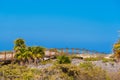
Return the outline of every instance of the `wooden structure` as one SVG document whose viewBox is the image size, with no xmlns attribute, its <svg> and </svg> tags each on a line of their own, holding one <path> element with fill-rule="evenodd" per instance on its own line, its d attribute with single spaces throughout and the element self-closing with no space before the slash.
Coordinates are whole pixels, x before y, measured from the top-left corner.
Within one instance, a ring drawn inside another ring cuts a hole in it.
<svg viewBox="0 0 120 80">
<path fill-rule="evenodd" d="M 47 49 L 45 52 L 45 56 L 52 56 L 57 55 L 70 54 L 95 54 L 98 52 L 85 49 L 75 48 L 53 48 L 51 49 Z M 14 59 L 15 53 L 11 51 L 12 52 L 0 52 L 0 62 L 3 61 L 9 61 L 7 60 L 13 61 Z"/>
<path fill-rule="evenodd" d="M 0 52 L 0 62 L 11 61 L 15 60 L 14 59 L 14 57 L 15 53 L 11 51 L 12 52 Z"/>
</svg>

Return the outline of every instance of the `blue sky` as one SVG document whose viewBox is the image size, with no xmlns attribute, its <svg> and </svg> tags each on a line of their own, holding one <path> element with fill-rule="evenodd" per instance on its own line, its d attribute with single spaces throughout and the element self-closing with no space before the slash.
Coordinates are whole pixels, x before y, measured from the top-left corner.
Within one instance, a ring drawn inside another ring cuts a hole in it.
<svg viewBox="0 0 120 80">
<path fill-rule="evenodd" d="M 107 53 L 111 52 L 112 48 L 113 45 L 118 38 L 118 34 L 117 31 L 120 30 L 120 1 L 118 0 L 0 0 L 0 51 L 5 50 L 9 50 L 13 49 L 13 41 L 17 38 L 22 38 L 26 40 L 26 44 L 30 46 L 39 45 L 47 47 L 59 47 L 57 48 L 64 47 L 69 47 L 69 48 L 73 47 L 82 48 L 86 48 L 92 50 L 96 50 L 102 52 L 107 52 Z"/>
</svg>

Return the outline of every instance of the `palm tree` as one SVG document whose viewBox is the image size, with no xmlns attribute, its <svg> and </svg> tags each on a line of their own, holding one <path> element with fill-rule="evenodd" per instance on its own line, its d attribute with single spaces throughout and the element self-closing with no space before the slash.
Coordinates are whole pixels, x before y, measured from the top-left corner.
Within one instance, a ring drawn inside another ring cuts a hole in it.
<svg viewBox="0 0 120 80">
<path fill-rule="evenodd" d="M 15 59 L 18 61 L 20 61 L 20 65 L 23 65 L 23 58 L 22 53 L 16 53 L 15 55 Z"/>
<path fill-rule="evenodd" d="M 27 51 L 27 46 L 26 48 L 25 41 L 22 39 L 18 39 L 14 41 L 14 46 L 15 44 L 14 48 L 15 54 L 16 52 L 15 57 L 15 58 L 18 62 L 19 60 L 21 65 L 22 65 L 27 61 L 27 57 L 28 58 L 30 54 L 28 53 L 31 53 Z M 28 55 L 28 54 L 29 54 L 29 55 Z"/>
<path fill-rule="evenodd" d="M 32 54 L 33 53 L 29 51 L 25 51 L 22 55 L 24 62 L 25 63 L 29 63 L 30 65 Z"/>
<path fill-rule="evenodd" d="M 114 55 L 118 62 L 120 62 L 120 50 L 116 50 L 114 54 Z"/>
<path fill-rule="evenodd" d="M 16 55 L 15 53 L 15 58 L 18 62 L 19 60 L 21 65 L 22 65 L 26 63 L 27 61 L 30 65 L 30 63 L 33 58 L 34 63 L 38 63 L 38 60 L 43 59 L 45 54 L 45 49 L 46 48 L 37 46 L 33 47 L 28 47 L 25 45 L 25 41 L 22 39 L 19 39 L 15 40 L 14 44 L 15 44 L 14 48 Z"/>
<path fill-rule="evenodd" d="M 33 55 L 32 56 L 34 60 L 34 63 L 37 64 L 39 60 L 44 58 L 45 52 L 45 48 L 37 46 L 33 47 L 31 47 L 31 51 Z"/>
<path fill-rule="evenodd" d="M 18 39 L 14 41 L 14 46 L 15 44 L 14 48 L 15 52 L 19 52 L 22 48 L 26 48 L 25 41 L 22 39 Z"/>
<path fill-rule="evenodd" d="M 114 45 L 113 50 L 115 58 L 119 61 L 117 62 L 120 62 L 120 38 L 117 43 Z"/>
</svg>

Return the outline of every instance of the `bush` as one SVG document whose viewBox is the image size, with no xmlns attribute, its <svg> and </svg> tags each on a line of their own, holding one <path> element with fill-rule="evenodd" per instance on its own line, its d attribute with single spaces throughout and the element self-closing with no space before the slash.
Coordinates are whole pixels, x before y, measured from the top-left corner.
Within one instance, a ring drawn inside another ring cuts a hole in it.
<svg viewBox="0 0 120 80">
<path fill-rule="evenodd" d="M 12 64 L 8 65 L 7 65 L 0 67 L 0 80 L 36 80 L 36 78 L 39 74 L 40 76 L 40 71 L 35 69 L 31 69 L 24 66 L 20 66 L 16 64 L 14 65 L 10 65 Z"/>
<path fill-rule="evenodd" d="M 45 65 L 50 63 L 54 63 L 53 62 L 52 60 L 45 60 L 43 61 L 39 64 Z"/>
<path fill-rule="evenodd" d="M 108 59 L 104 58 L 102 61 L 103 63 L 110 62 L 114 62 L 114 59 Z"/>
<path fill-rule="evenodd" d="M 84 58 L 84 61 L 96 61 L 101 60 L 97 57 L 92 57 L 88 58 Z"/>
<path fill-rule="evenodd" d="M 79 56 L 72 54 L 74 55 L 70 55 L 70 58 L 73 59 L 83 59 L 83 57 Z"/>
<path fill-rule="evenodd" d="M 80 68 L 88 69 L 86 70 L 90 69 L 94 69 L 92 68 L 96 66 L 91 63 L 93 62 L 83 62 L 85 63 L 80 63 L 79 67 L 80 65 Z"/>
<path fill-rule="evenodd" d="M 109 78 L 106 73 L 105 71 L 100 68 L 96 67 L 93 65 L 90 64 L 92 63 L 87 63 L 87 65 L 91 65 L 88 67 L 92 66 L 92 68 L 87 69 L 89 70 L 84 69 L 84 67 L 75 66 L 71 64 L 58 64 L 43 70 L 41 74 L 43 74 L 40 76 L 43 76 L 43 80 L 109 80 Z"/>
<path fill-rule="evenodd" d="M 83 62 L 85 63 L 80 63 L 80 66 L 79 66 L 81 69 L 81 76 L 79 73 L 79 75 L 82 79 L 80 80 L 110 80 L 110 79 L 107 73 L 105 73 L 107 72 L 101 69 L 101 68 L 94 65 L 90 62 Z"/>
<path fill-rule="evenodd" d="M 61 64 L 66 64 L 71 63 L 71 62 L 70 58 L 64 55 L 60 56 L 58 56 L 57 59 L 58 63 Z"/>
<path fill-rule="evenodd" d="M 31 69 L 23 66 L 15 65 L 8 65 L 0 67 L 0 80 L 3 80 L 3 76 L 4 78 L 4 80 L 108 80 L 110 79 L 107 76 L 106 72 L 100 68 L 99 68 L 94 65 L 91 64 L 93 63 L 87 62 L 85 63 L 81 63 L 80 66 L 76 66 L 71 64 L 57 64 L 52 66 L 48 68 L 38 69 Z"/>
</svg>

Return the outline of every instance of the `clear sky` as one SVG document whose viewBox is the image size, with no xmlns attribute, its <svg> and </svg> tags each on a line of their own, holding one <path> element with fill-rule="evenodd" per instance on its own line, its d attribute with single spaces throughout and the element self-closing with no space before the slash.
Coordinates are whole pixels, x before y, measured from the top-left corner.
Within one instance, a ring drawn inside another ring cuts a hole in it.
<svg viewBox="0 0 120 80">
<path fill-rule="evenodd" d="M 118 37 L 118 33 L 117 32 L 120 28 L 120 0 L 0 0 L 0 51 L 5 50 L 9 50 L 13 49 L 13 41 L 17 38 L 22 38 L 26 40 L 27 45 L 31 46 L 35 45 L 39 45 L 47 47 L 67 47 L 72 48 L 70 47 L 86 48 L 92 50 L 96 50 L 102 52 L 111 52 L 112 48 L 113 43 L 114 44 Z"/>
</svg>

